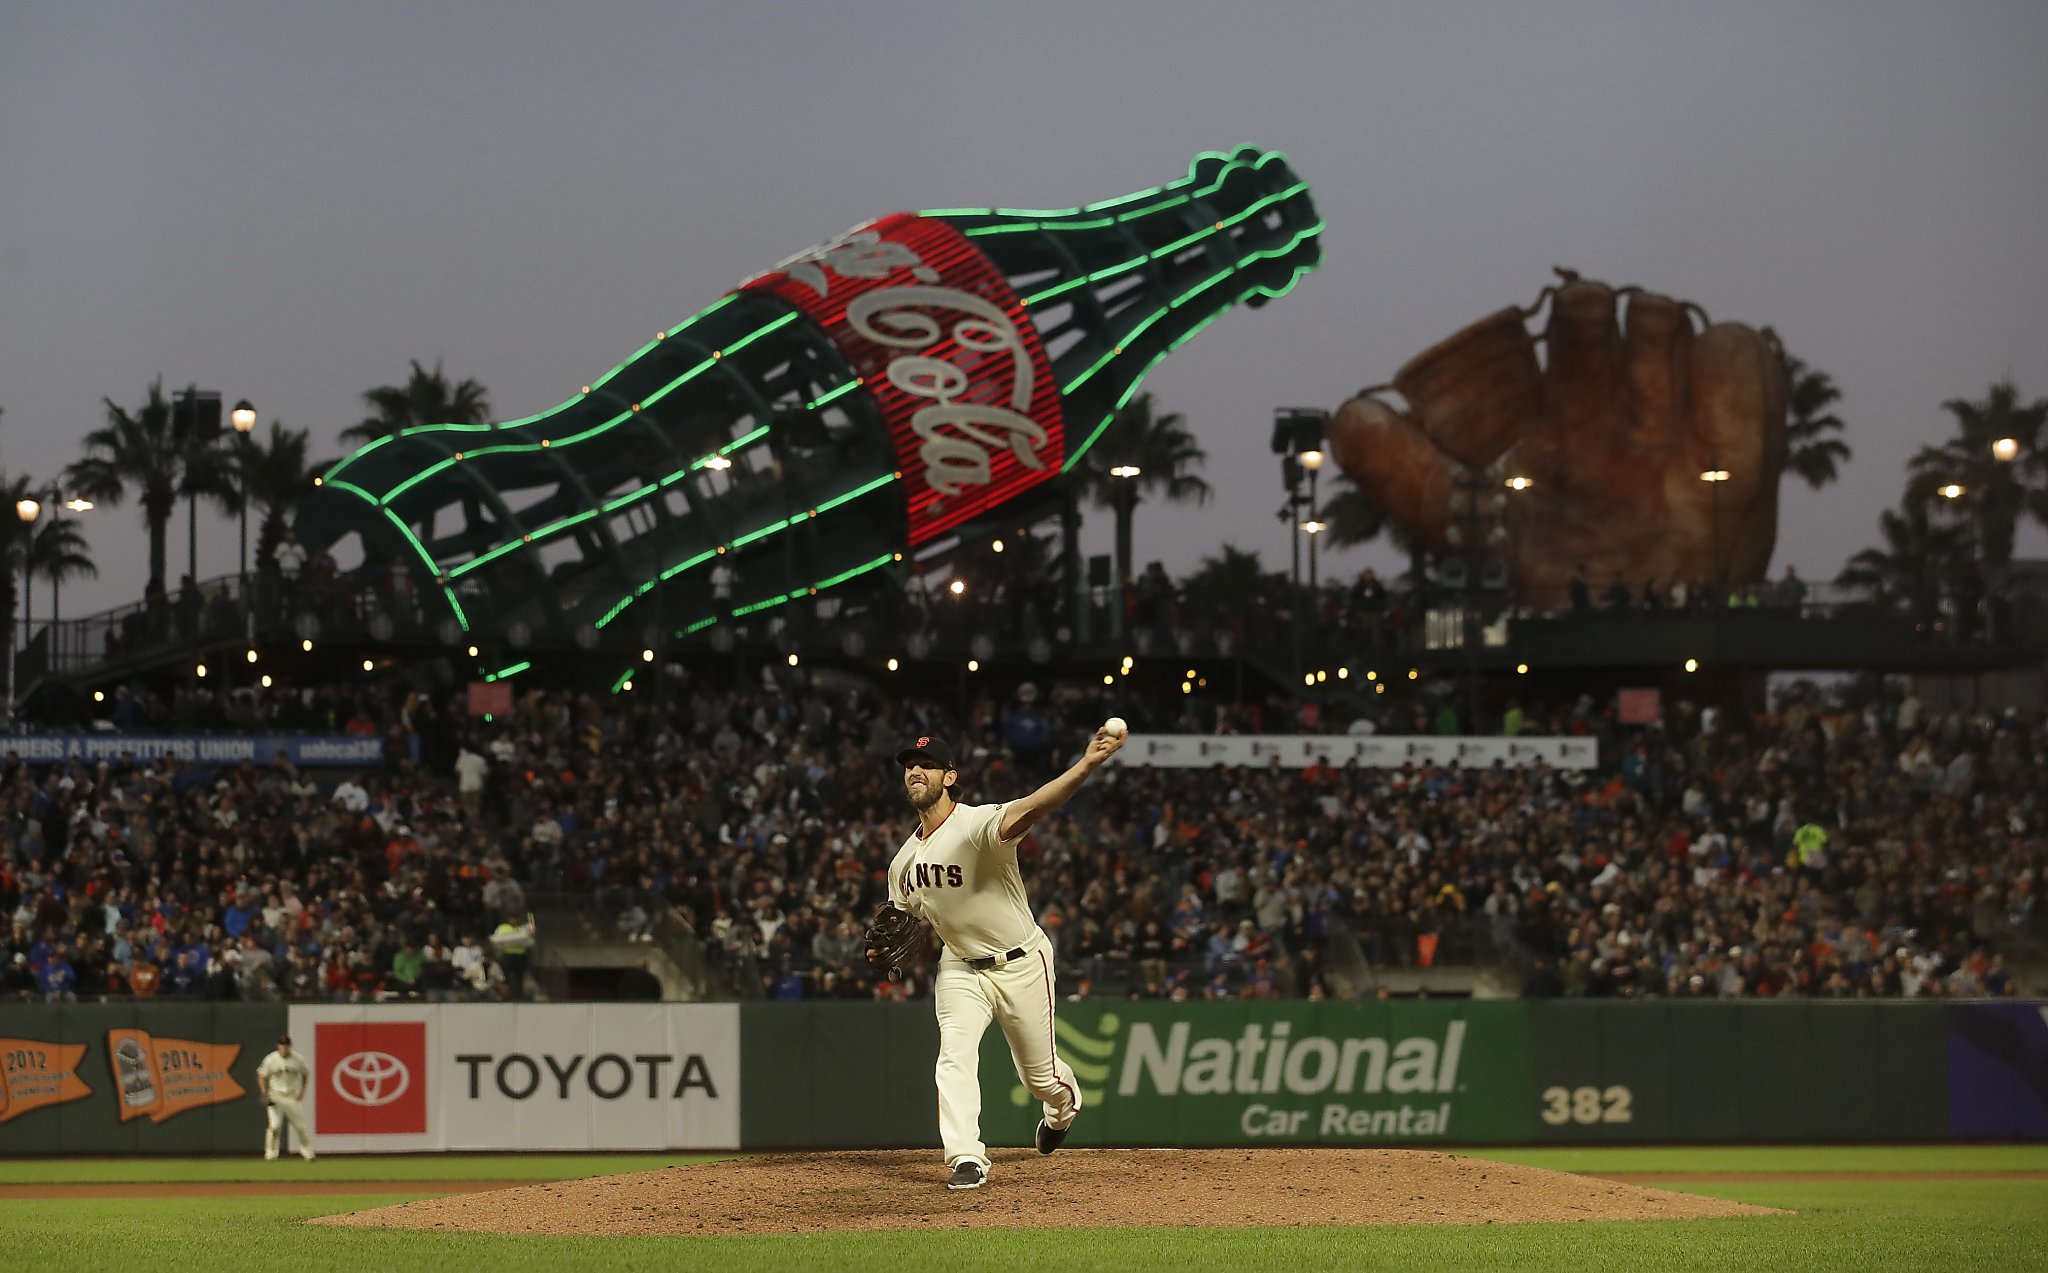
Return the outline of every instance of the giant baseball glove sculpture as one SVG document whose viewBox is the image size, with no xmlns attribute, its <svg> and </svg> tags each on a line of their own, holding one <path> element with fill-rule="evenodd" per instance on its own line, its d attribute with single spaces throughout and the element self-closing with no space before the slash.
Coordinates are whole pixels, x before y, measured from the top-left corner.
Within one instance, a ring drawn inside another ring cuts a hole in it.
<svg viewBox="0 0 2048 1273">
<path fill-rule="evenodd" d="M 877 911 L 865 930 L 864 943 L 868 960 L 875 967 L 893 972 L 901 970 L 924 954 L 928 941 L 927 923 L 892 902 L 885 902 Z"/>
<path fill-rule="evenodd" d="M 1708 321 L 1697 306 L 1634 288 L 1614 289 L 1559 269 L 1562 280 L 1527 309 L 1506 308 L 1452 335 L 1403 365 L 1390 387 L 1406 399 L 1407 411 L 1386 404 L 1372 388 L 1346 403 L 1329 426 L 1332 455 L 1345 473 L 1423 549 L 1439 552 L 1451 547 L 1453 479 L 1459 465 L 1530 479 L 1499 511 L 1507 535 L 1499 552 L 1514 570 L 1518 596 L 1545 605 L 1563 600 L 1575 569 L 1599 592 L 1618 574 L 1632 586 L 1753 582 L 1767 570 L 1774 544 L 1779 476 L 1786 458 L 1783 352 L 1771 330 Z M 1525 325 L 1548 301 L 1550 314 L 1539 337 Z"/>
</svg>

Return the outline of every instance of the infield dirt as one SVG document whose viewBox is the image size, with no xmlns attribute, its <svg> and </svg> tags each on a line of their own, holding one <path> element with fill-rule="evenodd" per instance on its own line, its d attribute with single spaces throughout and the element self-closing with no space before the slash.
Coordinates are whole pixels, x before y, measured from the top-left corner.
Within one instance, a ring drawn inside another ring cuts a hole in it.
<svg viewBox="0 0 2048 1273">
<path fill-rule="evenodd" d="M 1779 1214 L 1771 1209 L 1609 1180 L 1428 1151 L 1398 1150 L 1265 1149 L 1188 1151 L 1068 1150 L 1046 1158 L 1027 1150 L 996 1151 L 989 1183 L 978 1191 L 949 1192 L 936 1154 L 916 1151 L 766 1156 L 438 1198 L 320 1218 L 319 1224 L 547 1235 L 687 1235 L 1026 1227 L 1473 1224 L 1703 1218 Z"/>
</svg>

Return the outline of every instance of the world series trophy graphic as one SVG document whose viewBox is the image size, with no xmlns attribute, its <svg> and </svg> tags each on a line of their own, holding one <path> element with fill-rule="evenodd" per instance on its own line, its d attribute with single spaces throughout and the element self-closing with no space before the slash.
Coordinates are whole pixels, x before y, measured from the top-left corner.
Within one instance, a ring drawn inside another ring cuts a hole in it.
<svg viewBox="0 0 2048 1273">
<path fill-rule="evenodd" d="M 300 511 L 299 536 L 314 550 L 359 532 L 365 548 L 405 564 L 445 646 L 471 633 L 511 633 L 515 648 L 546 635 L 556 644 L 635 646 L 712 629 L 866 579 L 1000 508 L 1008 519 L 1039 506 L 1105 433 L 1153 366 L 1236 303 L 1258 306 L 1285 293 L 1319 262 L 1322 221 L 1285 155 L 1249 148 L 1198 155 L 1180 181 L 1099 203 L 1061 210 L 944 209 L 884 216 L 784 260 L 654 339 L 552 411 L 497 424 L 426 424 L 368 444 L 334 465 Z"/>
</svg>

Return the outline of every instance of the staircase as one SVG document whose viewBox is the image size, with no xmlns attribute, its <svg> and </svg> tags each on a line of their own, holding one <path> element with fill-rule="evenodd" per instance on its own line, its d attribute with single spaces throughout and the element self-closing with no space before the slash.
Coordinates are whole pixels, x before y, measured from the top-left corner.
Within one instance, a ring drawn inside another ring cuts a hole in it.
<svg viewBox="0 0 2048 1273">
<path fill-rule="evenodd" d="M 604 998 L 588 990 L 645 959 L 662 987 L 664 1002 L 691 1002 L 709 999 L 711 987 L 700 942 L 665 906 L 655 910 L 645 940 L 621 931 L 619 920 L 623 907 L 605 908 L 596 894 L 535 894 L 529 898 L 536 925 L 539 955 L 535 962 L 533 976 L 545 998 Z"/>
</svg>

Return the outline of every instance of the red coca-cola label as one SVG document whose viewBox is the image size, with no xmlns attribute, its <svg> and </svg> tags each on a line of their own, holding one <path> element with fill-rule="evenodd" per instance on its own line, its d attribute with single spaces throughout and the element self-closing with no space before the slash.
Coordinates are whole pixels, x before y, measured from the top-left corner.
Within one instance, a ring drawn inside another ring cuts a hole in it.
<svg viewBox="0 0 2048 1273">
<path fill-rule="evenodd" d="M 921 544 L 1058 474 L 1065 459 L 1060 393 L 1038 334 L 1020 299 L 989 259 L 947 223 L 899 212 L 789 259 L 741 286 L 780 297 L 812 318 L 828 333 L 877 404 L 890 431 L 905 485 L 909 544 Z"/>
</svg>

